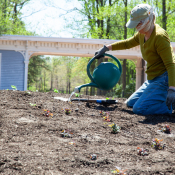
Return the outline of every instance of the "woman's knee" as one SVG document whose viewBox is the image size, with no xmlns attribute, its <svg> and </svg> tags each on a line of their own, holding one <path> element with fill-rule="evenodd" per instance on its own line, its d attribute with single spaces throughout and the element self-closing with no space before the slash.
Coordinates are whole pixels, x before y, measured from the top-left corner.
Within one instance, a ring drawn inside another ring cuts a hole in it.
<svg viewBox="0 0 175 175">
<path fill-rule="evenodd" d="M 135 105 L 133 107 L 133 113 L 138 114 L 143 114 L 143 112 L 140 108 L 139 106 Z"/>
<path fill-rule="evenodd" d="M 128 107 L 132 108 L 135 103 L 135 101 L 131 100 L 126 100 L 126 102 L 125 102 L 127 107 Z"/>
<path fill-rule="evenodd" d="M 148 106 L 139 105 L 137 102 L 133 107 L 133 113 L 140 115 L 146 115 L 161 114 L 171 114 L 172 112 L 172 108 L 170 111 L 168 108 L 165 104 L 166 103 L 160 104 L 156 104 L 148 107 Z"/>
<path fill-rule="evenodd" d="M 133 113 L 141 115 L 145 115 L 147 112 L 147 107 L 138 102 L 134 104 L 133 107 Z"/>
</svg>

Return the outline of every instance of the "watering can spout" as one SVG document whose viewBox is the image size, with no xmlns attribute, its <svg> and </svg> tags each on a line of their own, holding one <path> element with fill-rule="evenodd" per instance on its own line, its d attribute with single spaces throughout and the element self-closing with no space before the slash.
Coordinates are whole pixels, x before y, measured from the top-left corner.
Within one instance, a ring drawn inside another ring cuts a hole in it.
<svg viewBox="0 0 175 175">
<path fill-rule="evenodd" d="M 78 87 L 75 87 L 74 91 L 75 93 L 79 93 L 80 91 L 79 85 Z"/>
<path fill-rule="evenodd" d="M 80 93 L 81 88 L 85 87 L 90 86 L 94 87 L 99 88 L 98 85 L 92 82 L 90 82 L 92 83 L 84 84 L 80 86 L 75 87 L 74 92 L 76 93 Z"/>
</svg>

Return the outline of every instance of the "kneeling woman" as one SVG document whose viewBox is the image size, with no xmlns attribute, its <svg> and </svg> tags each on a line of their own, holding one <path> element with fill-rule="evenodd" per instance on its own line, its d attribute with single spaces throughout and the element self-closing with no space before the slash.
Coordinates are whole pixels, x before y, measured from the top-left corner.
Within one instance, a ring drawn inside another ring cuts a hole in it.
<svg viewBox="0 0 175 175">
<path fill-rule="evenodd" d="M 132 107 L 134 113 L 139 114 L 145 115 L 154 114 L 171 114 L 175 107 L 175 58 L 168 34 L 165 30 L 155 23 L 155 15 L 151 6 L 147 4 L 140 4 L 132 9 L 130 19 L 126 25 L 129 28 L 136 28 L 138 32 L 132 37 L 128 39 L 121 41 L 113 43 L 110 45 L 105 46 L 95 53 L 97 58 L 104 54 L 106 51 L 113 50 L 118 50 L 129 49 L 136 46 L 140 45 L 142 55 L 143 59 L 147 61 L 147 69 L 146 71 L 148 80 L 134 93 L 127 99 L 126 103 L 128 107 Z"/>
</svg>

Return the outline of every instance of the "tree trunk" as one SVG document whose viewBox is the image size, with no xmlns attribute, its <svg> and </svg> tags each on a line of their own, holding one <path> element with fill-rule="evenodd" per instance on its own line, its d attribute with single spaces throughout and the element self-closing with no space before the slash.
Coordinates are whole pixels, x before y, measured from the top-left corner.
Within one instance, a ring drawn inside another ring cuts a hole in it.
<svg viewBox="0 0 175 175">
<path fill-rule="evenodd" d="M 124 98 L 124 92 L 126 88 L 126 61 L 128 60 L 124 59 L 123 62 L 123 70 L 122 81 L 123 85 L 122 90 L 123 88 L 123 93 L 122 94 Z M 125 9 L 125 17 L 124 32 L 124 39 L 127 39 L 127 29 L 126 25 L 127 21 L 127 0 L 122 0 L 124 1 Z"/>
<path fill-rule="evenodd" d="M 44 92 L 45 92 L 46 80 L 46 73 L 44 69 Z"/>
<path fill-rule="evenodd" d="M 53 88 L 53 72 L 51 70 L 51 85 L 50 89 L 52 92 Z"/>
<path fill-rule="evenodd" d="M 130 72 L 129 69 L 130 71 L 129 66 L 127 61 L 126 66 L 126 77 L 127 75 L 126 82 L 127 86 L 130 82 L 131 74 L 130 76 Z"/>
<path fill-rule="evenodd" d="M 111 28 L 110 23 L 111 21 L 109 16 L 107 19 L 107 25 L 106 29 L 107 27 L 106 31 L 106 35 L 109 40 L 110 28 Z M 109 6 L 113 5 L 112 4 L 111 0 L 109 0 Z"/>
<path fill-rule="evenodd" d="M 70 81 L 71 77 L 70 79 L 71 75 L 71 70 L 68 65 L 67 70 L 67 84 L 66 93 L 70 93 Z"/>
<path fill-rule="evenodd" d="M 69 94 L 71 93 L 70 90 L 71 92 L 70 88 L 71 86 L 70 77 L 69 79 Z"/>
<path fill-rule="evenodd" d="M 167 18 L 166 13 L 166 0 L 162 0 L 162 21 L 163 27 L 166 31 Z"/>
<path fill-rule="evenodd" d="M 56 75 L 56 87 L 58 90 L 58 75 Z"/>
<path fill-rule="evenodd" d="M 88 87 L 86 87 L 86 95 L 90 95 L 88 93 Z"/>
<path fill-rule="evenodd" d="M 42 92 L 42 77 L 40 77 L 39 87 L 39 91 Z"/>
</svg>

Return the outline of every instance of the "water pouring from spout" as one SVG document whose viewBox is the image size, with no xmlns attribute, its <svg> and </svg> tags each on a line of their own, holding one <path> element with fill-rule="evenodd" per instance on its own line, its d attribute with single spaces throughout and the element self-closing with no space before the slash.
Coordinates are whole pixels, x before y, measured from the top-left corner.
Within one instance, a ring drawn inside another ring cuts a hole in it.
<svg viewBox="0 0 175 175">
<path fill-rule="evenodd" d="M 68 100 L 69 103 L 71 101 L 71 97 L 75 94 L 75 91 L 73 91 L 70 96 Z"/>
</svg>

